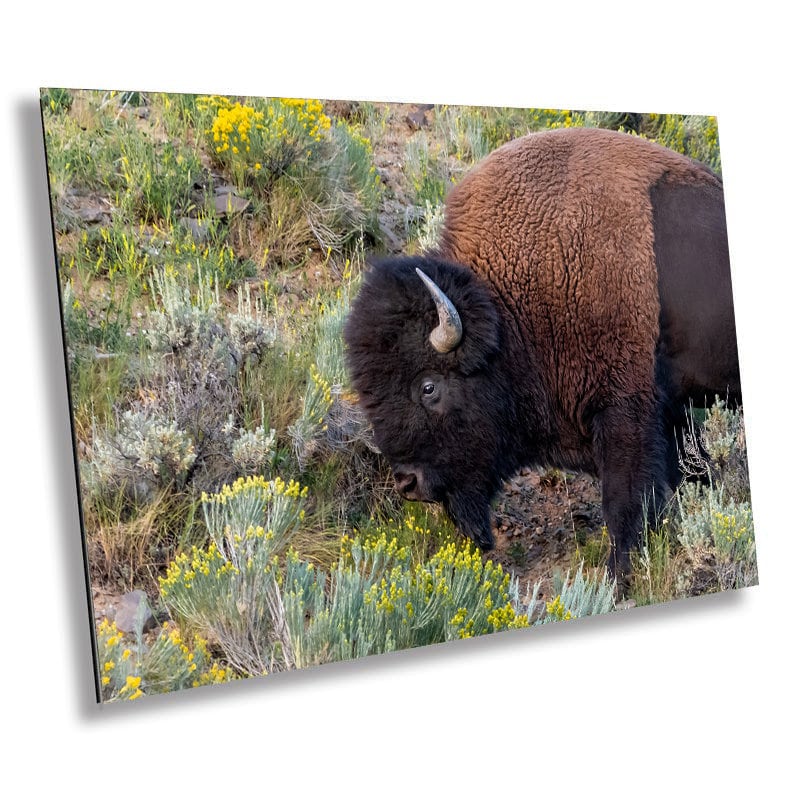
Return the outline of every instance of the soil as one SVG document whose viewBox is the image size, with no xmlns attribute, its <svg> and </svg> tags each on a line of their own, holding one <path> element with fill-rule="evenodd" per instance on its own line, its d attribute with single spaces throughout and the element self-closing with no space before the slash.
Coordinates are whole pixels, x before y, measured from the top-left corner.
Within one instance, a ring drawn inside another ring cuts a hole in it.
<svg viewBox="0 0 800 800">
<path fill-rule="evenodd" d="M 595 552 L 600 553 L 603 523 L 599 481 L 591 476 L 554 470 L 524 470 L 506 483 L 495 505 L 495 549 L 486 555 L 518 578 L 523 596 L 527 596 L 527 589 L 541 580 L 541 594 L 550 597 L 553 574 L 573 571 L 585 555 L 584 548 L 587 542 L 597 542 Z"/>
</svg>

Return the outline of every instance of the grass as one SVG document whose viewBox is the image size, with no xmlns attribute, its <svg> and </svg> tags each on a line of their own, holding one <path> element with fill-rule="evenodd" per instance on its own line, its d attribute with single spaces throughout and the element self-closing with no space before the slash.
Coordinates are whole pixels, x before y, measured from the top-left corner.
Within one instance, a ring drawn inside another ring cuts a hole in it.
<svg viewBox="0 0 800 800">
<path fill-rule="evenodd" d="M 49 89 L 42 96 L 74 416 L 83 484 L 84 520 L 94 582 L 120 588 L 144 588 L 159 603 L 161 581 L 184 555 L 207 550 L 213 538 L 202 512 L 203 496 L 252 473 L 308 486 L 302 517 L 276 552 L 281 580 L 296 579 L 308 594 L 262 610 L 273 615 L 271 632 L 245 628 L 264 646 L 245 658 L 240 641 L 226 657 L 219 635 L 199 645 L 188 622 L 161 637 L 150 661 L 143 649 L 108 672 L 107 700 L 195 685 L 188 653 L 204 663 L 201 683 L 259 671 L 296 666 L 363 651 L 328 628 L 324 609 L 333 612 L 331 586 L 362 586 L 352 568 L 353 542 L 400 551 L 405 589 L 412 591 L 412 571 L 464 544 L 440 510 L 405 504 L 395 494 L 387 465 L 372 447 L 366 427 L 347 385 L 340 330 L 368 255 L 385 250 L 381 223 L 405 234 L 405 251 L 425 249 L 435 242 L 447 189 L 490 150 L 529 131 L 574 125 L 627 126 L 719 168 L 715 120 L 701 117 L 605 115 L 565 110 L 435 107 L 425 128 L 397 143 L 397 120 L 388 104 L 350 103 L 341 116 L 317 101 L 145 93 L 83 92 Z M 756 581 L 741 418 L 719 408 L 704 431 L 714 467 L 708 491 L 682 490 L 670 521 L 646 533 L 646 547 L 635 561 L 631 593 L 642 604 Z M 522 616 L 531 625 L 609 609 L 609 586 L 591 578 L 607 557 L 608 537 L 583 531 L 572 568 L 547 609 L 526 605 L 508 587 L 511 612 L 493 595 L 499 628 Z M 418 643 L 475 632 L 489 617 L 455 607 L 417 638 L 387 627 L 388 607 L 370 618 L 384 637 L 362 650 L 372 652 Z M 247 204 L 243 210 L 215 210 L 215 194 L 233 193 Z M 121 659 L 120 641 L 109 627 L 97 639 Z M 294 601 L 295 641 L 287 640 L 282 618 Z M 382 172 L 393 168 L 392 181 L 382 181 L 375 153 L 382 148 Z M 386 168 L 386 152 L 403 165 Z M 306 585 L 300 571 L 317 576 Z"/>
</svg>

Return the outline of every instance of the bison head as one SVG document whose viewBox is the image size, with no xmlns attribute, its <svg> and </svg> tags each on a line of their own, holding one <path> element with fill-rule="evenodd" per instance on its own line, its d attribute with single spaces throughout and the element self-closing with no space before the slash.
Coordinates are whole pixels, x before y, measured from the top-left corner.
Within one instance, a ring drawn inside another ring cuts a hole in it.
<svg viewBox="0 0 800 800">
<path fill-rule="evenodd" d="M 494 547 L 488 504 L 509 470 L 508 432 L 513 429 L 513 401 L 502 359 L 503 325 L 489 288 L 465 267 L 429 257 L 373 261 L 355 300 L 344 331 L 349 371 L 361 405 L 373 427 L 376 443 L 391 464 L 398 490 L 408 499 L 441 503 L 460 530 L 485 550 Z"/>
</svg>

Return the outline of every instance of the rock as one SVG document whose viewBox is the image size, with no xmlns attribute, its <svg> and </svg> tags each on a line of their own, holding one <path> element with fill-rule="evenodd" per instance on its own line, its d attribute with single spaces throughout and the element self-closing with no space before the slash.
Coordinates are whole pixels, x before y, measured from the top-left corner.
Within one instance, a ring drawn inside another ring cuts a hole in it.
<svg viewBox="0 0 800 800">
<path fill-rule="evenodd" d="M 214 187 L 214 192 L 215 196 L 219 195 L 236 194 L 237 190 L 235 186 L 231 184 L 227 183 L 223 183 Z"/>
<path fill-rule="evenodd" d="M 387 247 L 392 252 L 401 252 L 404 246 L 400 239 L 398 238 L 387 224 L 380 220 L 379 225 L 380 229 Z"/>
<path fill-rule="evenodd" d="M 78 215 L 83 222 L 90 223 L 98 223 L 103 222 L 106 216 L 106 210 L 99 206 L 91 206 L 78 209 Z"/>
<path fill-rule="evenodd" d="M 215 204 L 215 212 L 220 216 L 225 216 L 231 214 L 240 213 L 246 210 L 250 204 L 248 200 L 240 197 L 230 192 L 215 194 L 214 202 Z"/>
<path fill-rule="evenodd" d="M 61 211 L 69 217 L 80 220 L 82 223 L 89 224 L 103 223 L 109 221 L 111 217 L 112 206 L 102 198 L 69 194 L 59 204 Z"/>
<path fill-rule="evenodd" d="M 406 116 L 405 121 L 411 130 L 416 131 L 420 130 L 425 127 L 428 127 L 429 124 L 424 110 L 419 110 L 410 113 Z"/>
<path fill-rule="evenodd" d="M 116 615 L 115 622 L 120 631 L 127 633 L 136 632 L 140 627 L 142 631 L 148 630 L 157 624 L 148 602 L 145 592 L 141 590 L 135 590 L 124 595 L 121 599 Z"/>
</svg>

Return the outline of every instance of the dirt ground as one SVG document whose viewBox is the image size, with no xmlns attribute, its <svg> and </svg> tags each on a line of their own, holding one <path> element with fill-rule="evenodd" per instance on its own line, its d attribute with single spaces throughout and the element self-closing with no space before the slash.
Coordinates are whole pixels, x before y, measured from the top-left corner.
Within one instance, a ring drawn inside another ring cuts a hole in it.
<svg viewBox="0 0 800 800">
<path fill-rule="evenodd" d="M 579 548 L 591 540 L 600 542 L 603 524 L 599 481 L 590 476 L 553 470 L 525 470 L 506 483 L 504 490 L 496 502 L 495 550 L 487 555 L 519 579 L 523 596 L 527 596 L 526 588 L 541 580 L 543 596 L 549 596 L 553 573 L 573 571 L 581 559 Z"/>
</svg>

